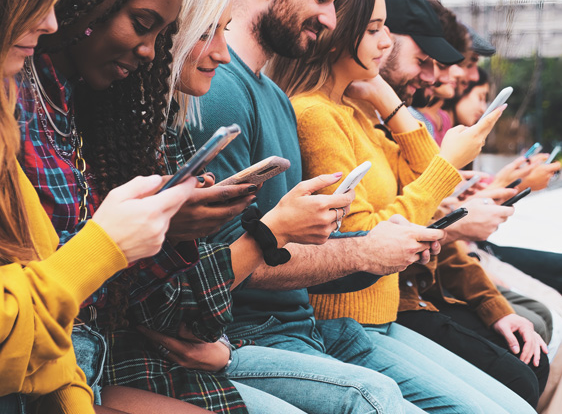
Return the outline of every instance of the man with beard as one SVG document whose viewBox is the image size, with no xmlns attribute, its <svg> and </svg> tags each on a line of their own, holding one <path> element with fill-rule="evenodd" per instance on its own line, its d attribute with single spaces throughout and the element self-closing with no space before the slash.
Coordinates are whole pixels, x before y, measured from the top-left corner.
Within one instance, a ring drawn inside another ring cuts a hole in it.
<svg viewBox="0 0 562 414">
<path fill-rule="evenodd" d="M 350 412 L 434 412 L 446 407 L 449 412 L 506 412 L 481 393 L 423 355 L 427 348 L 439 354 L 458 370 L 474 375 L 472 381 L 486 383 L 489 379 L 468 364 L 422 337 L 407 330 L 408 341 L 421 351 L 406 355 L 403 344 L 387 335 L 381 334 L 381 343 L 375 343 L 358 322 L 348 318 L 315 321 L 306 288 L 315 293 L 349 292 L 362 289 L 373 283 L 367 274 L 346 276 L 359 271 L 385 275 L 420 258 L 410 256 L 422 249 L 407 247 L 415 240 L 434 240 L 439 236 L 419 233 L 427 229 L 410 225 L 401 217 L 397 223 L 383 222 L 366 234 L 338 234 L 322 246 L 288 245 L 292 260 L 278 267 L 260 266 L 234 294 L 234 322 L 227 331 L 232 340 L 253 340 L 260 347 L 277 348 L 275 353 L 267 355 L 256 353 L 253 361 L 246 358 L 234 362 L 235 369 L 227 369 L 228 377 L 274 394 L 308 412 L 349 412 L 335 407 L 334 401 L 342 404 L 344 392 L 364 395 L 362 405 L 354 405 Z M 336 27 L 332 1 L 302 0 L 239 0 L 234 3 L 233 18 L 227 38 L 232 59 L 231 63 L 218 68 L 210 92 L 201 99 L 202 129 L 190 128 L 196 148 L 202 146 L 216 127 L 237 122 L 243 131 L 208 167 L 220 181 L 271 155 L 278 155 L 290 159 L 292 166 L 288 171 L 265 182 L 256 201 L 263 213 L 272 208 L 288 190 L 301 180 L 301 163 L 294 112 L 287 96 L 260 71 L 275 53 L 294 58 L 304 54 L 321 32 Z M 231 243 L 244 233 L 238 217 L 226 225 L 211 240 Z M 381 372 L 398 383 L 406 401 L 397 401 L 392 381 L 374 371 Z M 311 394 L 306 382 L 315 381 L 324 391 Z M 278 362 L 278 370 L 269 371 L 261 365 L 266 361 L 270 365 L 272 359 Z M 304 385 L 300 390 L 288 385 L 287 378 L 297 379 Z M 236 353 L 252 355 L 251 347 L 243 347 Z M 422 261 L 426 263 L 429 243 L 426 243 Z M 296 364 L 301 367 L 301 372 L 290 369 Z M 383 388 L 390 393 L 382 397 Z M 411 252 L 402 257 L 405 248 Z M 488 382 L 491 389 L 498 385 Z"/>
<path fill-rule="evenodd" d="M 401 99 L 409 106 L 416 90 L 431 85 L 435 82 L 435 75 L 434 60 L 443 65 L 451 65 L 462 61 L 465 57 L 446 41 L 442 27 L 437 15 L 427 2 L 399 2 L 387 1 L 387 18 L 386 25 L 390 30 L 394 45 L 390 52 L 381 62 L 380 74 L 393 88 Z"/>
</svg>

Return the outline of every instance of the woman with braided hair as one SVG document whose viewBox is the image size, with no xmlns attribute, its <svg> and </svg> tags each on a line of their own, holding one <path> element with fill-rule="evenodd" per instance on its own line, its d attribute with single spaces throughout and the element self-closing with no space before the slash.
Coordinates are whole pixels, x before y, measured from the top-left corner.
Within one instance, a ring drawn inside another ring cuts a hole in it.
<svg viewBox="0 0 562 414">
<path fill-rule="evenodd" d="M 26 92 L 19 105 L 24 150 L 23 167 L 36 189 L 63 243 L 69 240 L 92 214 L 107 192 L 133 175 L 160 173 L 166 160 L 160 148 L 168 103 L 172 39 L 178 25 L 176 19 L 182 6 L 186 10 L 205 8 L 206 4 L 196 0 L 60 0 L 55 9 L 61 27 L 59 33 L 43 38 L 40 46 L 43 53 L 27 63 L 21 85 Z M 166 240 L 160 253 L 129 268 L 85 301 L 79 318 L 109 332 L 129 324 L 125 314 L 130 305 L 138 308 L 155 290 L 184 273 L 198 260 L 198 251 L 193 240 L 217 229 L 233 215 L 237 215 L 255 198 L 256 186 L 244 184 L 214 188 L 200 188 L 182 207 L 181 234 L 173 223 L 174 235 Z M 200 318 L 195 320 L 200 338 L 215 340 L 231 318 L 229 289 L 248 275 L 247 264 L 236 270 L 242 277 L 234 279 L 231 272 L 223 276 L 225 280 L 188 280 L 196 300 L 212 302 L 218 296 L 218 308 L 198 310 Z M 105 346 L 102 336 L 86 324 L 74 328 L 73 340 L 78 360 L 100 401 L 99 385 Z M 123 411 L 146 412 L 151 408 L 138 400 L 130 390 L 114 388 L 103 404 Z M 325 240 L 333 229 L 333 213 L 326 208 L 321 228 L 310 237 Z M 239 397 L 225 408 L 222 401 L 212 406 L 205 401 L 200 405 L 224 412 L 243 413 L 245 408 Z M 221 398 L 233 390 L 211 383 L 202 387 Z M 200 187 L 207 186 L 210 179 L 201 176 Z M 259 263 L 262 255 L 253 254 L 253 262 Z M 203 251 L 208 252 L 214 248 L 226 251 L 223 245 Z M 207 259 L 205 266 L 212 267 L 215 263 Z M 276 400 L 281 413 L 282 409 L 282 401 Z M 227 251 L 220 258 L 229 260 Z M 254 251 L 260 251 L 250 239 Z M 225 204 L 223 199 L 237 199 Z"/>
<path fill-rule="evenodd" d="M 128 263 L 155 254 L 160 248 L 171 217 L 190 196 L 196 180 L 190 180 L 169 191 L 151 196 L 164 182 L 159 176 L 138 178 L 112 191 L 90 220 L 71 242 L 57 250 L 59 239 L 33 187 L 18 164 L 20 153 L 20 132 L 14 115 L 17 93 L 14 77 L 23 67 L 25 59 L 32 55 L 39 37 L 54 32 L 57 27 L 53 0 L 4 0 L 0 12 L 0 73 L 5 85 L 0 91 L 0 230 L 0 283 L 2 287 L 0 306 L 0 371 L 4 375 L 0 385 L 0 412 L 4 414 L 35 412 L 46 413 L 93 413 L 93 398 L 83 373 L 77 365 L 71 342 L 72 323 L 82 301 L 117 271 L 126 267 Z M 188 405 L 160 398 L 158 406 L 185 413 Z M 151 394 L 136 392 L 137 398 L 155 397 Z"/>
</svg>

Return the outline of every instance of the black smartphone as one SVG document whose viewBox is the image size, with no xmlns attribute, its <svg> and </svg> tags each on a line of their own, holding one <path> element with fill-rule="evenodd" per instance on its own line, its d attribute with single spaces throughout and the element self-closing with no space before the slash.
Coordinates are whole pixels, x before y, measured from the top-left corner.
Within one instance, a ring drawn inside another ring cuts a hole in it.
<svg viewBox="0 0 562 414">
<path fill-rule="evenodd" d="M 462 207 L 453 211 L 435 222 L 426 228 L 433 229 L 443 229 L 449 226 L 464 217 L 468 214 L 468 210 Z"/>
<path fill-rule="evenodd" d="M 526 196 L 531 193 L 531 189 L 532 188 L 528 187 L 527 188 L 508 200 L 503 203 L 502 202 L 502 206 L 511 206 L 518 201 Z"/>
<path fill-rule="evenodd" d="M 521 178 L 519 178 L 517 179 L 504 188 L 511 189 L 517 186 L 522 182 Z"/>
<path fill-rule="evenodd" d="M 220 127 L 213 135 L 174 175 L 158 192 L 159 193 L 180 183 L 186 179 L 190 175 L 196 175 L 202 171 L 218 154 L 223 149 L 242 131 L 236 123 L 232 125 L 227 127 Z"/>
</svg>

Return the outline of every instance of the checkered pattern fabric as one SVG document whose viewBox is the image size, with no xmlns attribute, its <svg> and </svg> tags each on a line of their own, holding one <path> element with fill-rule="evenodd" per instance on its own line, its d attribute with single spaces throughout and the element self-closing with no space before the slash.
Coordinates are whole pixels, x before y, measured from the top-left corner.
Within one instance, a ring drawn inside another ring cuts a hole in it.
<svg viewBox="0 0 562 414">
<path fill-rule="evenodd" d="M 20 97 L 17 107 L 17 112 L 22 138 L 22 167 L 37 191 L 44 207 L 60 237 L 62 245 L 82 228 L 78 215 L 80 195 L 78 182 L 79 174 L 74 165 L 76 156 L 71 139 L 57 133 L 50 123 L 46 123 L 54 142 L 50 142 L 41 123 L 31 84 L 23 77 L 19 83 Z M 160 253 L 154 257 L 140 261 L 135 264 L 140 270 L 138 279 L 132 289 L 130 304 L 144 299 L 163 282 L 173 277 L 174 272 L 182 271 L 192 266 L 199 259 L 195 243 L 191 243 L 182 250 L 181 254 L 168 243 L 165 243 Z M 56 71 L 47 55 L 41 55 L 35 59 L 36 67 L 45 89 L 55 104 L 64 111 L 72 112 L 72 85 Z M 94 176 L 86 169 L 86 179 L 91 189 L 87 202 L 89 220 L 99 203 Z M 62 115 L 46 102 L 47 109 L 59 131 L 70 131 L 70 117 Z M 107 289 L 105 284 L 82 304 L 83 307 L 92 304 L 101 309 L 105 304 Z"/>
</svg>

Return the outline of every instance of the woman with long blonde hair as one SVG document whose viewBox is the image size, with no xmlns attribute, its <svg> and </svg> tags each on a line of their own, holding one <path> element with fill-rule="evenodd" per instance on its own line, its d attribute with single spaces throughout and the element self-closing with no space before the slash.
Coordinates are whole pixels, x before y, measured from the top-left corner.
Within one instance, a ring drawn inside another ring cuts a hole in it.
<svg viewBox="0 0 562 414">
<path fill-rule="evenodd" d="M 112 192 L 87 225 L 65 246 L 57 250 L 59 240 L 40 202 L 36 192 L 18 164 L 21 137 L 14 111 L 18 91 L 13 77 L 23 68 L 25 59 L 32 56 L 40 35 L 53 33 L 57 29 L 52 0 L 4 0 L 0 12 L 0 69 L 4 86 L 0 90 L 0 283 L 3 289 L 0 303 L 0 370 L 3 378 L 0 384 L 0 410 L 3 414 L 37 412 L 93 413 L 92 392 L 86 383 L 84 375 L 77 365 L 71 342 L 71 330 L 80 303 L 116 272 L 127 267 L 128 263 L 153 254 L 162 248 L 162 235 L 167 230 L 170 218 L 189 197 L 194 184 L 192 180 L 158 196 L 150 196 L 164 183 L 160 176 L 137 178 Z"/>
</svg>

